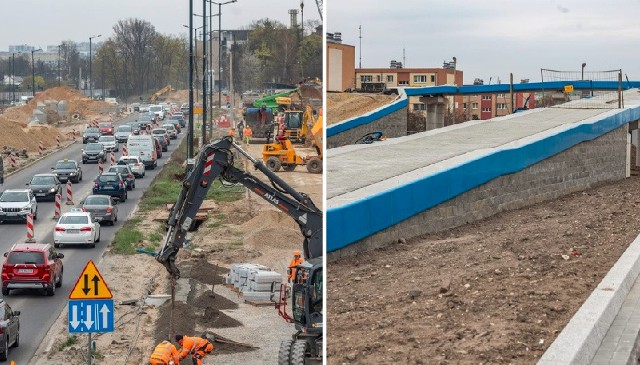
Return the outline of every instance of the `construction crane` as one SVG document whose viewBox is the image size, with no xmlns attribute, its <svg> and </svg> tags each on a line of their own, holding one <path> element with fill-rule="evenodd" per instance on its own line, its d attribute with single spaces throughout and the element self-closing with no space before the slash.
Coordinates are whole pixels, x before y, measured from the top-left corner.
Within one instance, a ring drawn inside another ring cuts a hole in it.
<svg viewBox="0 0 640 365">
<path fill-rule="evenodd" d="M 323 20 L 323 14 L 322 12 L 323 4 L 322 0 L 316 0 L 316 2 L 319 14 L 321 20 Z"/>
</svg>

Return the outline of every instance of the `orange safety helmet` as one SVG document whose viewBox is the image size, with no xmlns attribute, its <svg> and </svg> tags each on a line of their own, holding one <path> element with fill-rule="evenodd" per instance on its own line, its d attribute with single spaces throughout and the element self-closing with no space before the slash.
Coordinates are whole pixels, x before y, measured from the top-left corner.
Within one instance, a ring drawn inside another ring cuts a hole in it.
<svg viewBox="0 0 640 365">
<path fill-rule="evenodd" d="M 294 251 L 294 256 L 299 257 L 300 257 L 300 251 Z"/>
</svg>

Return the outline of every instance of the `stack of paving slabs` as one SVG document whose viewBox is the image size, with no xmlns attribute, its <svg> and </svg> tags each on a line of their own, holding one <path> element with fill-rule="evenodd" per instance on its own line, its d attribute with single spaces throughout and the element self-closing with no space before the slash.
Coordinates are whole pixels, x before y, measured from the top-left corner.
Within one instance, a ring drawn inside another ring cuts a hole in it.
<svg viewBox="0 0 640 365">
<path fill-rule="evenodd" d="M 265 266 L 256 264 L 244 263 L 240 264 L 235 264 L 231 265 L 230 273 L 226 278 L 226 284 L 234 286 L 243 296 L 245 301 L 258 303 L 265 302 L 275 302 L 278 297 L 279 289 L 283 279 L 281 274 Z"/>
</svg>

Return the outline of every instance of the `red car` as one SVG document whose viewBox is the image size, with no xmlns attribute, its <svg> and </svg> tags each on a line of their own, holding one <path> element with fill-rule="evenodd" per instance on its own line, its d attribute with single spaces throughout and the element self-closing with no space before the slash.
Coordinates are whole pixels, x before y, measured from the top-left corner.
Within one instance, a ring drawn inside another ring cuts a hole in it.
<svg viewBox="0 0 640 365">
<path fill-rule="evenodd" d="M 99 123 L 99 131 L 101 135 L 113 135 L 114 133 L 114 127 L 113 123 L 109 122 L 102 122 L 104 123 Z"/>
<path fill-rule="evenodd" d="M 64 256 L 62 253 L 58 253 L 51 244 L 44 244 L 27 243 L 23 244 L 14 244 L 10 251 L 4 254 L 6 258 L 2 268 L 1 276 L 2 280 L 2 294 L 7 297 L 12 289 L 41 289 L 49 296 L 55 295 L 55 288 L 61 287 L 63 278 L 63 264 L 61 260 Z"/>
</svg>

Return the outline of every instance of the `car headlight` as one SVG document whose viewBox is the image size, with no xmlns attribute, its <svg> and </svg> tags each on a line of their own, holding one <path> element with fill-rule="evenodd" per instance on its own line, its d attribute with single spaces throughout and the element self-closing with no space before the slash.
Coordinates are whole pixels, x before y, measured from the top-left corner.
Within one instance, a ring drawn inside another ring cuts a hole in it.
<svg viewBox="0 0 640 365">
<path fill-rule="evenodd" d="M 86 152 L 83 151 L 82 154 L 84 156 L 88 155 L 86 153 Z"/>
<path fill-rule="evenodd" d="M 104 154 L 104 152 L 102 151 L 98 153 L 100 154 L 98 155 L 103 156 Z"/>
<path fill-rule="evenodd" d="M 21 211 L 30 211 L 31 209 L 32 208 L 28 205 L 23 207 L 22 207 Z"/>
<path fill-rule="evenodd" d="M 0 206 L 0 213 L 4 211 L 3 210 Z"/>
<path fill-rule="evenodd" d="M 57 190 L 55 188 L 51 188 L 49 191 L 49 192 L 53 193 Z"/>
<path fill-rule="evenodd" d="M 71 176 L 75 176 L 77 174 L 75 172 L 71 172 L 69 175 Z"/>
</svg>

